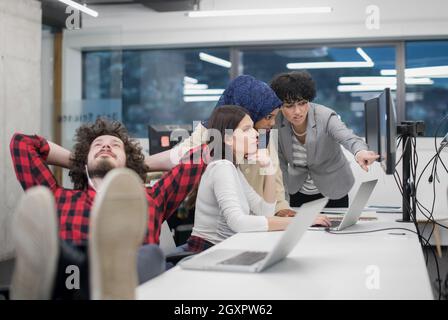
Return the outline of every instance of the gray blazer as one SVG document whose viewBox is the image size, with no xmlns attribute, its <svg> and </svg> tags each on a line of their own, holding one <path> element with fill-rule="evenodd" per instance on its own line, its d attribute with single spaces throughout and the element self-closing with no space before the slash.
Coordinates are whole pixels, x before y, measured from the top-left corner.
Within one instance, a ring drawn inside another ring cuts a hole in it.
<svg viewBox="0 0 448 320">
<path fill-rule="evenodd" d="M 368 150 L 368 147 L 362 139 L 354 134 L 352 130 L 348 129 L 333 110 L 324 106 L 318 104 L 310 103 L 308 115 L 307 133 L 305 146 L 307 150 L 307 168 L 294 167 L 293 163 L 292 140 L 292 132 L 290 124 L 280 111 L 276 119 L 276 126 L 278 130 L 278 150 L 280 165 L 283 174 L 286 196 L 289 200 L 289 194 L 294 194 L 300 190 L 309 172 L 316 186 L 321 193 L 331 199 L 338 199 L 348 194 L 354 183 L 354 177 L 349 164 L 341 149 L 341 145 L 350 151 L 354 155 L 359 151 L 364 150 Z"/>
</svg>

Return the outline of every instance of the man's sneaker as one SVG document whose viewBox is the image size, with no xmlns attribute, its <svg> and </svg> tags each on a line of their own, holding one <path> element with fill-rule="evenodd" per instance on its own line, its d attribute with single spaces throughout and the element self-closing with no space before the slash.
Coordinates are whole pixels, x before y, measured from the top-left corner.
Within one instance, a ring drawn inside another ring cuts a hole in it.
<svg viewBox="0 0 448 320">
<path fill-rule="evenodd" d="M 28 189 L 22 197 L 16 210 L 13 222 L 13 234 L 15 247 L 16 257 L 11 287 L 11 299 L 28 299 L 32 300 L 43 299 L 41 300 L 51 299 L 56 275 L 59 252 L 58 231 L 58 219 L 55 208 L 54 199 L 49 189 L 42 186 L 39 186 Z"/>
<path fill-rule="evenodd" d="M 143 183 L 136 173 L 125 168 L 111 170 L 104 179 L 95 199 L 92 209 L 90 219 L 89 260 L 89 268 L 91 299 L 135 299 L 135 291 L 138 284 L 137 267 L 137 252 L 143 241 L 147 227 L 147 201 Z"/>
</svg>

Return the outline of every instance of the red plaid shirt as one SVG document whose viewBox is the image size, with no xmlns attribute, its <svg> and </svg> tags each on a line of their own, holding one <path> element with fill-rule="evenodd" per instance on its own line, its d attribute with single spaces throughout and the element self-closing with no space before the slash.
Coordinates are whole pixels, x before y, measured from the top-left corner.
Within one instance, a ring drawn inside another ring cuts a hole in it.
<svg viewBox="0 0 448 320">
<path fill-rule="evenodd" d="M 59 232 L 61 239 L 71 242 L 77 245 L 86 245 L 88 238 L 90 212 L 96 193 L 90 186 L 87 190 L 78 190 L 66 189 L 58 185 L 46 162 L 50 149 L 48 142 L 42 137 L 36 135 L 32 136 L 20 134 L 14 134 L 10 144 L 10 150 L 16 175 L 24 190 L 39 185 L 48 187 L 54 195 L 58 214 L 60 219 Z M 200 182 L 201 176 L 206 166 L 201 156 L 199 161 L 181 163 L 163 176 L 153 187 L 147 188 L 148 212 L 148 230 L 144 242 L 148 244 L 153 243 L 158 243 L 162 223 L 172 215 L 191 190 Z M 198 149 L 193 149 L 189 154 L 190 158 Z"/>
</svg>

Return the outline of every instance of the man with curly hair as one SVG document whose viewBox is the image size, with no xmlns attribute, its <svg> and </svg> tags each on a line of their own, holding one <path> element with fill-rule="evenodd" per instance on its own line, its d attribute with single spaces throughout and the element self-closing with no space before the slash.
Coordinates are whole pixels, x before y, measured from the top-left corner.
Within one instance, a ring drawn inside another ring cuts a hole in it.
<svg viewBox="0 0 448 320">
<path fill-rule="evenodd" d="M 134 171 L 144 181 L 148 168 L 144 162 L 144 156 L 138 143 L 130 138 L 124 126 L 118 122 L 99 119 L 93 124 L 82 125 L 77 131 L 73 153 L 37 135 L 26 135 L 17 133 L 11 138 L 10 149 L 16 175 L 24 190 L 37 186 L 43 186 L 51 190 L 55 200 L 57 213 L 59 220 L 59 235 L 62 245 L 62 256 L 69 256 L 64 264 L 86 265 L 86 254 L 89 237 L 89 226 L 91 210 L 97 193 L 107 173 L 116 168 L 128 168 Z M 147 230 L 144 240 L 144 244 L 158 244 L 162 223 L 172 215 L 187 195 L 199 182 L 206 165 L 203 161 L 184 161 L 167 173 L 151 188 L 146 188 L 147 212 Z M 59 185 L 47 165 L 54 165 L 69 169 L 69 174 L 74 184 L 74 189 L 66 189 Z M 64 289 L 61 293 L 54 293 L 53 297 L 64 296 Z M 82 298 L 88 297 L 88 292 L 84 292 Z"/>
</svg>

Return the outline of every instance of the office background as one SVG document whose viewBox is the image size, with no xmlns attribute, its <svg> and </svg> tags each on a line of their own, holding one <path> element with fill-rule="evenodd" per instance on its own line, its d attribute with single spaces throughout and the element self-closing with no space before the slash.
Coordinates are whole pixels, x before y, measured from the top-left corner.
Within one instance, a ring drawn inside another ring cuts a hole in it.
<svg viewBox="0 0 448 320">
<path fill-rule="evenodd" d="M 417 1 L 393 1 L 379 0 L 374 3 L 379 9 L 379 28 L 368 28 L 370 1 L 354 0 L 301 1 L 300 6 L 332 6 L 334 12 L 326 14 L 227 17 L 192 19 L 177 11 L 157 12 L 136 3 L 117 5 L 90 5 L 101 13 L 97 19 L 83 14 L 80 29 L 66 29 L 61 33 L 42 25 L 40 1 L 31 0 L 1 0 L 0 5 L 0 118 L 2 122 L 0 167 L 3 173 L 0 188 L 0 260 L 12 255 L 10 227 L 12 214 L 21 192 L 14 175 L 8 155 L 8 142 L 13 131 L 38 132 L 70 149 L 74 131 L 81 123 L 99 114 L 123 121 L 133 135 L 146 145 L 147 124 L 182 124 L 206 118 L 229 80 L 240 74 L 250 74 L 268 83 L 276 73 L 288 71 L 287 63 L 344 62 L 366 63 L 354 68 L 308 69 L 316 80 L 318 88 L 317 102 L 334 108 L 356 133 L 362 135 L 364 130 L 363 101 L 375 95 L 385 86 L 393 86 L 399 119 L 424 120 L 427 126 L 426 137 L 418 138 L 419 170 L 434 153 L 433 138 L 438 121 L 448 112 L 448 2 L 443 0 Z M 369 203 L 401 205 L 401 197 L 392 177 L 386 176 L 378 165 L 373 166 L 368 174 L 363 173 L 349 156 L 357 181 L 354 191 L 361 181 L 374 177 L 379 178 L 379 184 Z M 293 0 L 270 1 L 202 0 L 201 10 L 295 7 L 298 2 Z M 436 191 L 437 200 L 434 212 L 436 216 L 448 216 L 448 180 L 444 175 Z M 406 69 L 440 66 L 438 74 L 420 75 L 418 82 Z M 430 206 L 433 194 L 429 184 L 419 189 L 422 202 Z M 203 60 L 206 55 L 222 59 L 220 66 Z M 367 88 L 372 82 L 364 83 L 352 77 L 369 77 L 377 89 Z M 375 82 L 377 78 L 385 75 L 397 77 L 391 82 Z M 448 130 L 446 124 L 438 133 L 441 138 Z M 442 233 L 443 244 L 448 243 L 448 234 Z M 69 186 L 68 178 L 63 176 L 64 185 Z M 441 158 L 448 158 L 446 151 Z"/>
</svg>

